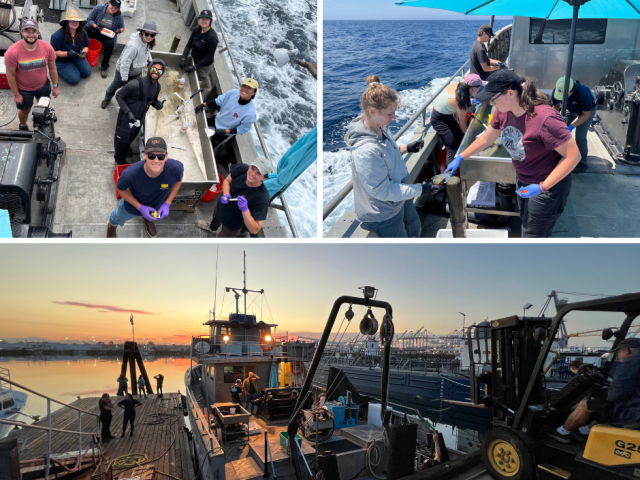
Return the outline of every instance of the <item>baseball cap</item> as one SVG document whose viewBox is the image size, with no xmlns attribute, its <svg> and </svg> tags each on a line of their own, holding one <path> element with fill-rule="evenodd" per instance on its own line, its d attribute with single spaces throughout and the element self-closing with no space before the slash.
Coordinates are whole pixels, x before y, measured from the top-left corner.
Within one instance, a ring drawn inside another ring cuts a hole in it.
<svg viewBox="0 0 640 480">
<path fill-rule="evenodd" d="M 468 85 L 473 87 L 484 86 L 488 83 L 487 82 L 482 80 L 479 75 L 475 74 L 469 74 L 464 78 L 464 82 Z"/>
<path fill-rule="evenodd" d="M 621 341 L 616 348 L 610 350 L 610 352 L 616 352 L 622 349 L 627 348 L 640 348 L 640 338 L 628 338 Z"/>
<path fill-rule="evenodd" d="M 198 18 L 208 18 L 212 20 L 213 20 L 211 11 L 204 9 L 206 10 L 202 10 L 199 15 Z"/>
<path fill-rule="evenodd" d="M 160 137 L 153 137 L 148 139 L 145 145 L 145 151 L 162 152 L 167 152 L 167 145 L 164 139 Z"/>
<path fill-rule="evenodd" d="M 479 31 L 487 33 L 491 37 L 495 36 L 495 35 L 491 26 L 492 25 L 486 24 L 482 24 Z"/>
<path fill-rule="evenodd" d="M 113 6 L 120 8 L 121 4 L 121 0 L 109 0 L 109 3 Z"/>
<path fill-rule="evenodd" d="M 266 175 L 273 172 L 273 168 L 270 161 L 263 157 L 258 157 L 248 165 L 250 166 L 255 166 L 259 170 L 262 175 Z"/>
<path fill-rule="evenodd" d="M 564 92 L 565 82 L 565 78 L 564 76 L 560 78 L 559 78 L 556 84 L 554 95 L 554 99 L 562 101 Z M 574 85 L 574 81 L 570 78 L 569 87 L 569 91 L 573 90 Z"/>
<path fill-rule="evenodd" d="M 20 29 L 23 30 L 28 28 L 32 28 L 38 30 L 39 32 L 39 27 L 38 22 L 32 19 L 24 19 L 21 24 L 21 25 Z"/>
<path fill-rule="evenodd" d="M 497 94 L 511 89 L 515 89 L 522 81 L 521 77 L 513 71 L 504 69 L 496 71 L 489 76 L 486 85 L 482 91 L 475 95 L 476 99 L 481 102 L 487 101 Z"/>
<path fill-rule="evenodd" d="M 242 83 L 241 85 L 245 85 L 251 87 L 249 88 L 257 89 L 258 87 L 258 82 L 255 80 L 251 78 L 246 78 Z"/>
</svg>

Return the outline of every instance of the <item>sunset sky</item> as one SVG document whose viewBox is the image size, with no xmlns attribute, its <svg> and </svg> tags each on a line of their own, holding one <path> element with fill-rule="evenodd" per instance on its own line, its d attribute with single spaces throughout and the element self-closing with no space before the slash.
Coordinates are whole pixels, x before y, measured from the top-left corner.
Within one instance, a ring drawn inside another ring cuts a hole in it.
<svg viewBox="0 0 640 480">
<path fill-rule="evenodd" d="M 423 326 L 430 332 L 443 334 L 462 328 L 462 312 L 467 313 L 467 323 L 522 313 L 522 305 L 532 303 L 531 314 L 538 315 L 550 291 L 616 294 L 640 291 L 638 245 L 614 244 L 490 245 L 384 244 L 222 244 L 219 248 L 217 316 L 226 317 L 234 308 L 232 294 L 223 294 L 223 286 L 242 287 L 242 255 L 246 249 L 248 288 L 266 291 L 266 301 L 258 297 L 248 310 L 260 319 L 279 324 L 278 332 L 322 332 L 333 301 L 341 295 L 360 295 L 359 287 L 369 284 L 379 289 L 378 298 L 392 303 L 397 333 Z M 217 244 L 104 245 L 94 244 L 49 244 L 15 245 L 1 244 L 0 279 L 0 339 L 38 337 L 53 340 L 73 339 L 90 341 L 131 339 L 130 314 L 135 315 L 136 339 L 181 343 L 194 334 L 207 332 L 203 326 L 214 297 Z M 569 321 L 569 332 L 608 326 L 610 319 L 591 316 Z M 355 332 L 364 310 L 356 310 L 356 318 L 347 332 Z M 575 302 L 586 298 L 562 295 Z M 603 341 L 585 339 L 586 344 Z M 552 306 L 547 313 L 556 313 Z"/>
</svg>

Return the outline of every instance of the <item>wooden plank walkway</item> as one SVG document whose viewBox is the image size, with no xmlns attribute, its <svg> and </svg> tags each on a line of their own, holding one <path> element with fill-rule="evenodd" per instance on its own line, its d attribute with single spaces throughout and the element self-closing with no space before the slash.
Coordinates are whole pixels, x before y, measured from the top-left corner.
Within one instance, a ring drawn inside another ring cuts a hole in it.
<svg viewBox="0 0 640 480">
<path fill-rule="evenodd" d="M 136 411 L 134 434 L 132 438 L 128 427 L 126 437 L 121 438 L 124 411 L 120 408 L 114 408 L 111 432 L 116 438 L 102 445 L 103 456 L 110 461 L 124 455 L 135 454 L 147 455 L 150 464 L 155 465 L 157 471 L 164 472 L 181 479 L 188 480 L 195 476 L 191 453 L 192 449 L 187 437 L 179 393 L 165 393 L 163 398 L 159 398 L 154 394 L 140 400 L 142 404 Z M 18 438 L 19 443 L 28 433 L 28 443 L 19 455 L 22 461 L 46 456 L 46 431 L 31 429 L 23 429 L 9 436 Z M 78 432 L 78 412 L 67 408 L 63 408 L 51 414 L 51 427 Z M 78 451 L 78 435 L 56 432 L 52 432 L 52 454 Z M 83 451 L 89 448 L 93 433 L 98 432 L 97 420 L 93 415 L 83 413 L 81 417 L 82 430 L 90 432 L 82 435 L 82 447 Z M 69 404 L 93 414 L 99 414 L 98 397 L 87 397 Z M 34 423 L 40 426 L 48 426 L 46 417 Z M 124 397 L 111 397 L 115 406 Z M 125 477 L 132 471 L 127 470 Z"/>
</svg>

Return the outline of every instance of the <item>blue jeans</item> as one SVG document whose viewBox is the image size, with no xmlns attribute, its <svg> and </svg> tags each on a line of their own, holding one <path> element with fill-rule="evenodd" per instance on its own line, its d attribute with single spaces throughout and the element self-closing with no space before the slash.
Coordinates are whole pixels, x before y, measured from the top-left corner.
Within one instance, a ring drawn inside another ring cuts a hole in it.
<svg viewBox="0 0 640 480">
<path fill-rule="evenodd" d="M 597 110 L 597 106 L 594 106 L 591 111 L 591 115 L 587 121 L 575 128 L 575 139 L 581 155 L 581 164 L 586 164 L 587 161 L 588 149 L 587 135 L 589 127 L 593 121 Z"/>
<path fill-rule="evenodd" d="M 368 222 L 367 226 L 369 230 L 374 231 L 380 238 L 416 238 L 420 237 L 421 227 L 420 221 L 412 199 L 405 201 L 403 208 L 400 212 L 390 219 L 380 222 Z"/>
<path fill-rule="evenodd" d="M 113 211 L 110 216 L 110 220 L 111 225 L 116 226 L 123 226 L 128 221 L 136 217 L 142 215 L 137 211 L 135 215 L 128 212 L 125 208 L 125 203 L 124 199 L 121 199 L 118 204 L 118 208 Z"/>
<path fill-rule="evenodd" d="M 517 200 L 519 208 L 522 225 L 522 238 L 546 238 L 551 237 L 553 228 L 563 212 L 567 202 L 571 187 L 571 173 L 557 184 L 546 192 L 531 198 L 522 198 L 517 195 Z M 517 189 L 527 185 L 517 180 Z"/>
<path fill-rule="evenodd" d="M 90 76 L 91 72 L 91 67 L 86 59 L 78 58 L 71 62 L 62 62 L 56 61 L 56 66 L 59 76 L 71 85 L 75 85 L 79 83 L 81 78 L 86 78 Z"/>
<path fill-rule="evenodd" d="M 251 403 L 251 401 L 256 399 L 257 397 L 257 393 L 251 394 L 247 393 L 245 396 L 245 408 L 251 415 L 253 412 L 253 406 Z"/>
<path fill-rule="evenodd" d="M 105 100 L 110 101 L 116 93 L 118 89 L 119 89 L 126 84 L 131 80 L 138 77 L 131 77 L 126 81 L 122 80 L 120 72 L 116 69 L 115 75 L 113 81 L 107 89 L 105 95 Z"/>
</svg>

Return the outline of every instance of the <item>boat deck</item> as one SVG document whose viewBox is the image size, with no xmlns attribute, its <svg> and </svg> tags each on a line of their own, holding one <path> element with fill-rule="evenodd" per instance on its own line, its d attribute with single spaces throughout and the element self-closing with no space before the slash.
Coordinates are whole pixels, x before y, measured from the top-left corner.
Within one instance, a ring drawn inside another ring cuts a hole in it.
<svg viewBox="0 0 640 480">
<path fill-rule="evenodd" d="M 154 465 L 155 469 L 181 479 L 191 479 L 195 477 L 190 444 L 184 429 L 185 423 L 178 393 L 166 393 L 163 398 L 158 398 L 154 393 L 140 400 L 142 405 L 136 409 L 136 424 L 133 437 L 129 435 L 129 429 L 125 438 L 120 438 L 123 419 L 123 409 L 114 408 L 111 431 L 116 438 L 102 445 L 102 453 L 105 459 L 110 462 L 123 455 L 142 454 L 148 457 L 148 465 Z M 31 429 L 23 429 L 8 436 L 15 437 L 20 441 L 27 431 L 29 441 L 20 454 L 21 461 L 42 458 L 46 453 L 46 431 Z M 51 413 L 51 427 L 74 431 L 78 431 L 78 411 L 64 408 Z M 59 432 L 52 432 L 52 454 L 78 453 L 78 436 Z M 99 414 L 98 397 L 88 397 L 74 401 L 71 405 L 91 413 Z M 95 429 L 96 419 L 92 415 L 82 414 L 83 431 Z M 90 448 L 91 434 L 82 436 L 83 453 Z M 46 417 L 38 421 L 34 425 L 47 426 Z M 116 474 L 132 473 L 128 470 L 114 471 L 114 479 Z M 112 397 L 114 405 L 124 397 Z"/>
<path fill-rule="evenodd" d="M 155 52 L 169 52 L 174 36 L 179 35 L 181 39 L 177 52 L 181 52 L 191 33 L 176 2 L 169 0 L 138 0 L 133 17 L 125 17 L 125 32 L 118 36 L 118 47 L 112 56 L 108 78 L 102 79 L 100 73 L 100 64 L 92 68 L 91 76 L 72 87 L 61 79 L 59 83 L 60 95 L 51 102 L 58 119 L 55 125 L 56 133 L 67 144 L 67 151 L 62 163 L 53 230 L 56 234 L 71 231 L 74 238 L 102 238 L 106 236 L 106 226 L 110 213 L 119 205 L 115 193 L 114 178 L 115 164 L 113 156 L 115 127 L 119 108 L 115 97 L 104 111 L 100 106 L 104 93 L 114 78 L 115 66 L 123 47 L 137 28 L 141 28 L 146 19 L 155 20 L 160 34 L 156 38 Z M 168 218 L 155 223 L 160 238 L 206 238 L 212 235 L 195 227 L 196 220 L 212 220 L 214 202 L 208 203 L 199 202 L 194 212 L 172 210 Z M 221 41 L 214 62 L 217 77 L 225 91 L 235 88 L 226 58 L 220 51 L 225 45 L 219 33 Z M 260 236 L 273 237 L 287 237 L 274 209 L 270 208 Z M 133 238 L 148 238 L 140 216 L 118 228 L 118 237 Z M 258 155 L 250 133 L 237 137 L 238 153 L 241 159 L 252 160 Z M 39 23 L 43 40 L 48 41 L 53 33 L 60 28 L 56 20 Z M 67 9 L 77 9 L 81 17 L 86 18 L 91 10 L 78 7 L 78 0 L 67 1 Z M 17 129 L 19 123 L 17 117 L 2 129 Z M 45 18 L 58 18 L 60 13 L 45 9 Z M 223 177 L 227 175 L 226 164 L 217 163 L 219 172 Z"/>
</svg>

